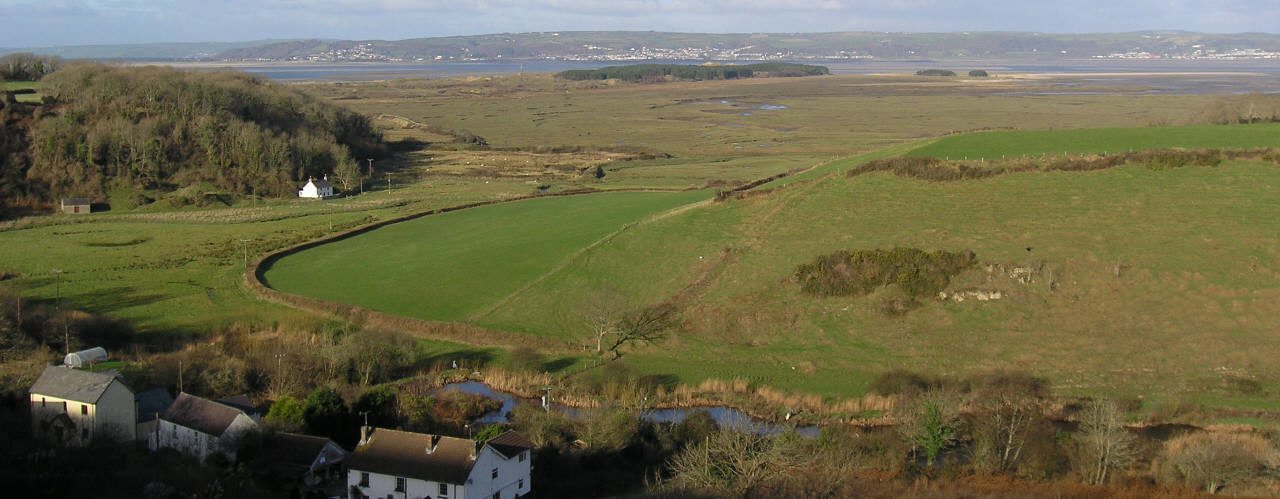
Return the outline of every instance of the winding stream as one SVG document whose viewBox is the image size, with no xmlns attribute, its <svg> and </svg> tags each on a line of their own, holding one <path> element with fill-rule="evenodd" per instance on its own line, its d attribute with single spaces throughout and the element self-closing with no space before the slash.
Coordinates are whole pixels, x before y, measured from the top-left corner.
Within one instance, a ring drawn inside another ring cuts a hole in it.
<svg viewBox="0 0 1280 499">
<path fill-rule="evenodd" d="M 724 406 L 713 406 L 709 407 L 653 409 L 644 412 L 641 417 L 647 421 L 657 423 L 679 423 L 691 414 L 699 411 L 705 412 L 722 428 L 740 429 L 766 435 L 780 434 L 794 428 L 790 425 L 773 423 L 754 418 L 735 408 Z M 523 399 L 512 394 L 496 390 L 481 381 L 467 381 L 446 384 L 432 393 L 458 392 L 486 397 L 503 403 L 501 408 L 483 415 L 474 422 L 489 424 L 510 422 L 509 415 L 515 408 L 517 404 L 526 403 L 538 404 L 537 399 Z M 574 418 L 582 418 L 595 409 L 571 407 L 552 403 L 551 408 Z M 795 426 L 794 430 L 802 436 L 816 438 L 820 432 L 820 427 L 812 425 Z"/>
</svg>

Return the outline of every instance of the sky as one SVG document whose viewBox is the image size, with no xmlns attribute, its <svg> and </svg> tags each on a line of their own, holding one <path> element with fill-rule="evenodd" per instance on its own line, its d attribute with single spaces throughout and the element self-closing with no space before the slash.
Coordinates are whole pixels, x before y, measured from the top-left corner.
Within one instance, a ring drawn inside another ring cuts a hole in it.
<svg viewBox="0 0 1280 499">
<path fill-rule="evenodd" d="M 0 0 L 0 48 L 162 42 L 242 41 L 268 39 L 318 38 L 391 40 L 422 37 L 517 32 L 585 30 L 640 30 L 694 32 L 772 32 L 887 31 L 917 32 L 962 31 L 1032 31 L 1062 33 L 1087 33 L 1169 29 L 1219 33 L 1280 32 L 1280 0 L 723 0 L 17 0 Z"/>
</svg>

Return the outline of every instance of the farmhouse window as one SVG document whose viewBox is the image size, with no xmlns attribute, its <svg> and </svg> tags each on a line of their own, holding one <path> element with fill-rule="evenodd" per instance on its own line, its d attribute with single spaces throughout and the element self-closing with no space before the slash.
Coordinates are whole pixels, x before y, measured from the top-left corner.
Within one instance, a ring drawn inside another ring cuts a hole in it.
<svg viewBox="0 0 1280 499">
<path fill-rule="evenodd" d="M 369 480 L 370 476 L 368 472 L 361 472 L 361 478 L 358 486 L 365 487 L 369 487 Z"/>
<path fill-rule="evenodd" d="M 493 479 L 497 479 L 498 477 L 498 468 L 494 468 L 491 473 L 491 478 Z"/>
<path fill-rule="evenodd" d="M 87 415 L 88 413 L 88 406 L 82 404 L 81 409 L 81 414 L 83 415 Z"/>
<path fill-rule="evenodd" d="M 439 495 L 442 496 L 447 496 L 448 494 L 448 486 L 449 485 L 443 483 L 439 484 Z"/>
<path fill-rule="evenodd" d="M 518 482 L 518 489 L 523 489 L 524 487 L 524 481 L 523 479 L 519 479 Z"/>
<path fill-rule="evenodd" d="M 406 478 L 400 477 L 396 477 L 396 483 L 395 492 L 406 492 Z"/>
</svg>

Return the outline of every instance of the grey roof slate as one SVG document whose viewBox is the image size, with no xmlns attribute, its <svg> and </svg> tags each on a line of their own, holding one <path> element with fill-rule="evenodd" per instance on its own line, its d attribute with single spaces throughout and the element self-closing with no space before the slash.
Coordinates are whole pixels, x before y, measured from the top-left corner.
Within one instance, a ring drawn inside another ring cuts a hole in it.
<svg viewBox="0 0 1280 499">
<path fill-rule="evenodd" d="M 532 442 L 517 432 L 509 430 L 494 438 L 489 440 L 484 444 L 493 448 L 505 457 L 509 459 L 515 457 L 521 452 L 532 449 L 534 446 Z"/>
<path fill-rule="evenodd" d="M 114 372 L 98 373 L 60 366 L 47 366 L 41 375 L 30 389 L 30 393 L 50 396 L 73 401 L 95 404 L 112 383 L 118 381 Z"/>
<path fill-rule="evenodd" d="M 155 418 L 157 414 L 165 412 L 174 402 L 173 398 L 166 389 L 158 387 L 137 394 L 135 397 L 137 404 L 137 422 L 149 421 Z"/>
<path fill-rule="evenodd" d="M 214 436 L 221 436 L 240 414 L 249 417 L 243 411 L 220 403 L 185 393 L 181 393 L 169 408 L 161 415 L 161 419 Z"/>
<path fill-rule="evenodd" d="M 371 432 L 368 443 L 358 446 L 347 461 L 348 469 L 453 484 L 464 484 L 470 474 L 475 462 L 474 455 L 475 443 L 468 439 L 406 432 L 388 429 L 376 428 Z M 434 452 L 427 452 L 434 447 Z"/>
</svg>

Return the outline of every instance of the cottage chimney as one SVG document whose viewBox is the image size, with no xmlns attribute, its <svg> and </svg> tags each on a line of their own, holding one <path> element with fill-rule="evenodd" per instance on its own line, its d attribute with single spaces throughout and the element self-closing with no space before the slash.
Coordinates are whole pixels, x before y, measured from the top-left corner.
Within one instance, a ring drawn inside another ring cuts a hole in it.
<svg viewBox="0 0 1280 499">
<path fill-rule="evenodd" d="M 361 433 L 360 440 L 358 445 L 362 446 L 367 444 L 371 435 L 372 431 L 371 427 L 367 425 L 363 425 L 361 428 Z"/>
</svg>

